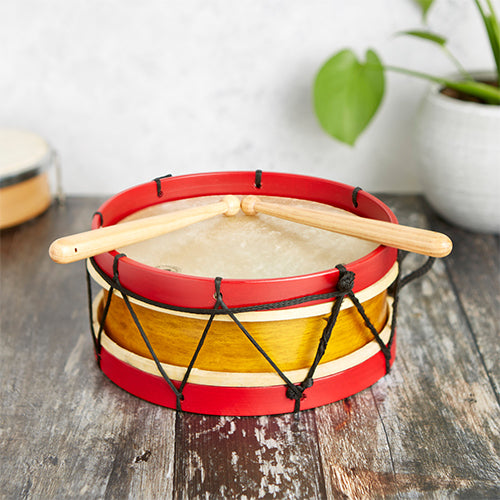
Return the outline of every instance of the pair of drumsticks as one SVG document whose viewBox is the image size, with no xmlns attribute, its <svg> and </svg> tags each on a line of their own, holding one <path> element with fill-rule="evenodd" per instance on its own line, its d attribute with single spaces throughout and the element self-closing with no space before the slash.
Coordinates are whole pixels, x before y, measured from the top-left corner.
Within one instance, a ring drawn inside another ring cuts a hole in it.
<svg viewBox="0 0 500 500">
<path fill-rule="evenodd" d="M 256 196 L 250 195 L 241 200 L 233 195 L 227 195 L 220 201 L 213 203 L 105 227 L 61 238 L 52 243 L 49 250 L 50 257 L 57 263 L 71 263 L 125 246 L 147 240 L 213 217 L 219 215 L 233 216 L 241 210 L 247 215 L 265 214 L 291 221 L 327 230 L 396 248 L 433 257 L 444 257 L 452 251 L 452 242 L 445 234 L 362 217 L 347 212 L 329 213 L 318 210 L 262 201 Z"/>
</svg>

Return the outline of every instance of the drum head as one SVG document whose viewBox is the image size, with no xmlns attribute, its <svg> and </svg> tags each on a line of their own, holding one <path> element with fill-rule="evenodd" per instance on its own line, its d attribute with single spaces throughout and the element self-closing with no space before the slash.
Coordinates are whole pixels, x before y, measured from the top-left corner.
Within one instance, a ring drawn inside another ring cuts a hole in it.
<svg viewBox="0 0 500 500">
<path fill-rule="evenodd" d="M 217 217 L 185 227 L 156 238 L 117 249 L 135 261 L 157 268 L 193 276 L 245 280 L 283 278 L 320 272 L 331 268 L 340 263 L 354 262 L 376 249 L 377 244 L 317 228 L 299 224 L 267 215 L 248 216 L 241 211 L 232 217 Z M 139 211 L 124 219 L 128 221 L 214 203 L 220 200 L 220 196 L 202 196 L 155 205 Z M 261 196 L 260 200 L 321 211 L 333 215 L 346 212 L 332 206 L 305 200 Z"/>
<path fill-rule="evenodd" d="M 99 208 L 100 215 L 94 217 L 92 227 L 97 229 L 101 224 L 101 215 L 104 226 L 115 224 L 138 211 L 166 202 L 206 196 L 233 194 L 240 195 L 256 194 L 260 196 L 291 198 L 328 205 L 363 216 L 393 222 L 398 221 L 388 207 L 375 197 L 361 190 L 357 195 L 356 207 L 353 203 L 353 187 L 318 178 L 290 174 L 264 173 L 260 187 L 255 186 L 255 174 L 251 172 L 222 172 L 173 177 L 161 180 L 161 189 L 153 182 L 136 187 L 118 194 Z M 120 259 L 118 267 L 122 284 L 130 292 L 153 302 L 188 308 L 211 308 L 214 303 L 214 277 L 185 274 L 174 269 L 160 269 L 137 261 L 127 256 Z M 317 272 L 275 278 L 237 279 L 223 277 L 222 290 L 229 307 L 240 307 L 281 301 L 308 295 L 325 293 L 335 289 L 339 274 L 332 259 L 331 267 Z M 356 274 L 354 292 L 362 290 L 384 277 L 396 262 L 397 249 L 382 246 L 378 246 L 362 257 L 347 264 L 347 268 Z M 113 279 L 115 257 L 119 252 L 113 251 L 95 257 L 95 261 L 98 271 Z M 225 259 L 223 253 L 215 258 Z"/>
</svg>

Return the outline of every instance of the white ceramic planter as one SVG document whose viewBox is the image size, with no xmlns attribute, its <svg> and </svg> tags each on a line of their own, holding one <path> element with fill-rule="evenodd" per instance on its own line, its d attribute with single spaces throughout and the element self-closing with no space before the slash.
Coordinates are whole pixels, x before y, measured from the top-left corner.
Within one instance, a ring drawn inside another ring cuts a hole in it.
<svg viewBox="0 0 500 500">
<path fill-rule="evenodd" d="M 500 232 L 500 106 L 486 105 L 462 101 L 440 94 L 438 85 L 433 85 L 423 101 L 417 120 L 416 135 L 417 155 L 424 194 L 431 205 L 438 213 L 450 222 L 475 232 Z"/>
</svg>

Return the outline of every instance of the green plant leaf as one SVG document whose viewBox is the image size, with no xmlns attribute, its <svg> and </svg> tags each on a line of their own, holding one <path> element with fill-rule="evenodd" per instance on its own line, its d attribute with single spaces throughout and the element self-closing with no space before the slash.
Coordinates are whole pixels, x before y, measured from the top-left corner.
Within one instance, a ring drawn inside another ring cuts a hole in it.
<svg viewBox="0 0 500 500">
<path fill-rule="evenodd" d="M 385 84 L 384 69 L 380 60 L 376 53 L 371 50 L 366 51 L 366 63 L 359 62 L 353 51 L 347 49 L 339 52 L 327 61 L 318 72 L 314 84 L 314 106 L 316 115 L 323 129 L 333 137 L 349 145 L 354 145 L 358 137 L 368 125 L 376 112 L 383 98 Z"/>
<path fill-rule="evenodd" d="M 427 31 L 413 30 L 408 31 L 404 31 L 397 34 L 403 35 L 407 35 L 427 40 L 435 43 L 443 47 L 446 45 L 447 41 L 445 38 L 439 35 Z"/>
<path fill-rule="evenodd" d="M 424 18 L 424 20 L 427 14 L 427 13 L 433 2 L 433 0 L 415 0 L 417 4 L 419 4 L 422 10 Z"/>
<path fill-rule="evenodd" d="M 497 78 L 500 84 L 500 29 L 498 19 L 497 17 L 491 1 L 487 0 L 487 5 L 489 9 L 489 13 L 484 9 L 479 0 L 474 0 L 479 11 L 486 29 L 496 66 L 497 72 Z"/>
<path fill-rule="evenodd" d="M 491 47 L 497 69 L 497 77 L 500 81 L 500 29 L 497 21 L 495 17 L 490 15 L 485 18 L 485 24 L 490 42 Z"/>
</svg>

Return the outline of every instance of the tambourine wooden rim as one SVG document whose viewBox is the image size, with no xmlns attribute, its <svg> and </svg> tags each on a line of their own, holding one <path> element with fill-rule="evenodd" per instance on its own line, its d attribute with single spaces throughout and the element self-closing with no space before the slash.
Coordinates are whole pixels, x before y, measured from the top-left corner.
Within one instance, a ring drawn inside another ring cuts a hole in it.
<svg viewBox="0 0 500 500">
<path fill-rule="evenodd" d="M 24 169 L 17 172 L 11 173 L 0 178 L 0 188 L 17 185 L 40 175 L 48 171 L 51 165 L 53 158 L 54 153 L 50 150 L 43 159 L 38 162 L 34 165 Z"/>
<path fill-rule="evenodd" d="M 54 163 L 54 152 L 46 141 L 37 135 L 30 132 L 12 129 L 0 129 L 1 156 L 0 161 L 0 229 L 12 227 L 27 221 L 41 214 L 49 207 L 52 200 L 48 171 L 50 166 Z"/>
<path fill-rule="evenodd" d="M 168 201 L 203 196 L 233 194 L 239 195 L 258 194 L 264 196 L 282 196 L 318 202 L 334 206 L 362 216 L 397 223 L 396 217 L 388 207 L 375 197 L 363 191 L 357 192 L 356 207 L 353 203 L 353 187 L 333 181 L 307 176 L 270 172 L 263 175 L 260 187 L 255 186 L 255 172 L 220 172 L 196 174 L 165 178 L 160 181 L 147 183 L 127 190 L 113 197 L 102 205 L 92 223 L 93 230 L 101 226 L 101 215 L 104 226 L 115 224 L 127 216 L 144 208 Z M 123 256 L 118 263 L 119 278 L 122 287 L 151 301 L 178 307 L 201 309 L 211 308 L 214 304 L 214 278 L 193 276 L 158 269 Z M 227 307 L 243 307 L 273 303 L 300 297 L 331 292 L 336 286 L 340 272 L 334 268 L 307 275 L 267 279 L 223 279 L 221 289 Z M 380 246 L 364 257 L 346 265 L 347 269 L 354 272 L 356 276 L 353 291 L 357 292 L 378 281 L 389 272 L 397 257 L 397 249 Z M 117 251 L 112 251 L 94 257 L 96 264 L 108 277 L 113 278 L 113 266 Z"/>
</svg>

